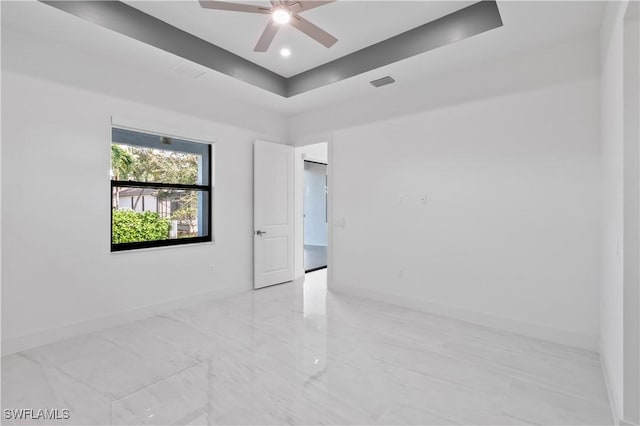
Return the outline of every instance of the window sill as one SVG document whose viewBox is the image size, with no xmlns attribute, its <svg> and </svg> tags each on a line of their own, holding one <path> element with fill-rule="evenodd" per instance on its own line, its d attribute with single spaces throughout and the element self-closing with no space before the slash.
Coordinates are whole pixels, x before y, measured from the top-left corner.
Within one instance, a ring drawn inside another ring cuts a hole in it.
<svg viewBox="0 0 640 426">
<path fill-rule="evenodd" d="M 214 241 L 208 241 L 206 242 L 196 242 L 187 244 L 175 245 L 161 246 L 157 247 L 139 248 L 135 249 L 114 251 L 109 250 L 109 253 L 113 255 L 129 254 L 134 253 L 156 251 L 160 250 L 177 249 L 183 249 L 191 247 L 193 248 L 197 247 L 208 246 L 213 246 L 217 243 Z"/>
</svg>

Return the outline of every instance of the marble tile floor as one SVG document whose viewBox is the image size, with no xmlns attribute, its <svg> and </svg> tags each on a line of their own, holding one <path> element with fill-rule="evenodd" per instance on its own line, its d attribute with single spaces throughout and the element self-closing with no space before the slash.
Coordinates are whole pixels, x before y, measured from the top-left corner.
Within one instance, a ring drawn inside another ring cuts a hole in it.
<svg viewBox="0 0 640 426">
<path fill-rule="evenodd" d="M 8 356 L 2 358 L 2 408 L 53 408 L 71 410 L 68 420 L 17 421 L 3 419 L 3 424 L 63 424 L 102 425 L 161 424 L 173 425 L 264 424 L 390 424 L 452 425 L 461 424 L 492 425 L 610 425 L 612 421 L 598 356 L 593 353 L 381 303 L 326 292 L 326 269 L 308 275 L 304 283 L 285 284 L 205 303 Z"/>
</svg>

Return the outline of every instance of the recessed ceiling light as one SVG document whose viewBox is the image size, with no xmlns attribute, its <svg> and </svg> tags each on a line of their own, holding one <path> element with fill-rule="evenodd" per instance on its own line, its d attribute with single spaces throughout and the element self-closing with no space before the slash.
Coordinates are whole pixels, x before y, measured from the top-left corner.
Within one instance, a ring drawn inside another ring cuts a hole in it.
<svg viewBox="0 0 640 426">
<path fill-rule="evenodd" d="M 291 50 L 287 48 L 282 48 L 280 51 L 280 55 L 283 57 L 289 57 L 291 54 Z"/>
<path fill-rule="evenodd" d="M 278 24 L 285 24 L 289 22 L 291 18 L 291 14 L 289 10 L 284 8 L 277 8 L 273 10 L 272 15 L 272 19 Z"/>
</svg>

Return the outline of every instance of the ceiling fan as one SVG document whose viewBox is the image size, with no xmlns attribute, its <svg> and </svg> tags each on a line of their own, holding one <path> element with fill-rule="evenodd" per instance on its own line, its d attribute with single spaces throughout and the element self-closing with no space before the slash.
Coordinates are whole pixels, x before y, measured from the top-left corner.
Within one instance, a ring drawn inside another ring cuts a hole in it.
<svg viewBox="0 0 640 426">
<path fill-rule="evenodd" d="M 254 13 L 271 15 L 271 18 L 253 50 L 256 52 L 266 52 L 275 36 L 280 25 L 289 24 L 326 47 L 328 48 L 334 45 L 338 40 L 333 36 L 299 15 L 299 13 L 334 2 L 336 0 L 319 1 L 321 0 L 270 0 L 271 8 L 248 4 L 236 3 L 232 3 L 224 1 L 204 0 L 199 0 L 201 7 L 209 9 Z"/>
</svg>

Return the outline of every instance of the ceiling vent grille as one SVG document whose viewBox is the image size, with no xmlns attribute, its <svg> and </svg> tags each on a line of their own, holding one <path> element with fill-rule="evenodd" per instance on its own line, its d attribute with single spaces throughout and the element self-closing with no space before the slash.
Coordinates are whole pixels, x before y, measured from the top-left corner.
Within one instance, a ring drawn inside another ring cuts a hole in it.
<svg viewBox="0 0 640 426">
<path fill-rule="evenodd" d="M 371 80 L 370 84 L 377 88 L 383 86 L 390 84 L 395 83 L 395 81 L 392 77 L 388 76 L 372 81 Z"/>
<path fill-rule="evenodd" d="M 198 64 L 193 63 L 184 61 L 180 63 L 173 67 L 173 71 L 183 76 L 189 77 L 194 79 L 198 79 L 207 73 L 208 71 L 206 68 Z"/>
</svg>

